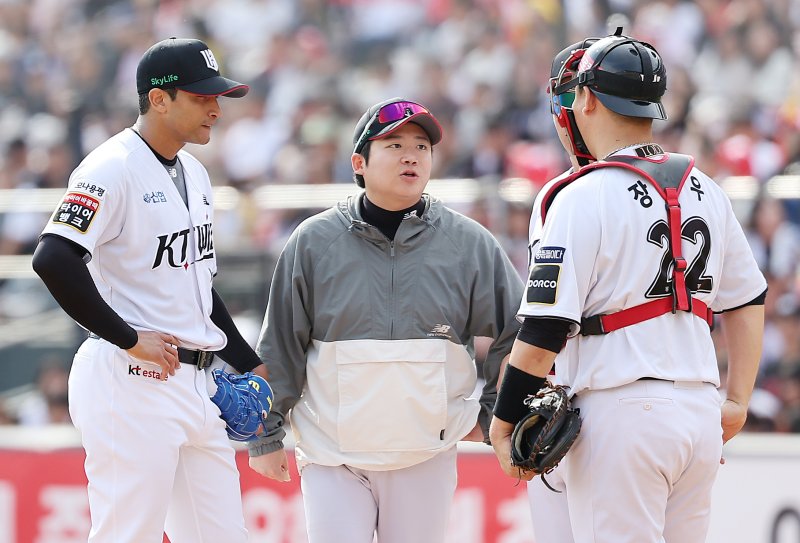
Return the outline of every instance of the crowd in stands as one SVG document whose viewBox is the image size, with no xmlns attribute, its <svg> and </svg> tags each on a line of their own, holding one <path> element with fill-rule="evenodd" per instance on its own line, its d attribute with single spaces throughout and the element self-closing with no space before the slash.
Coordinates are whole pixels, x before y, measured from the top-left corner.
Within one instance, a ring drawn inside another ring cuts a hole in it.
<svg viewBox="0 0 800 543">
<path fill-rule="evenodd" d="M 230 185 L 246 193 L 273 184 L 351 183 L 352 129 L 364 108 L 390 96 L 403 96 L 423 102 L 443 122 L 445 138 L 435 149 L 434 178 L 476 178 L 491 190 L 504 178 L 526 178 L 535 189 L 568 166 L 553 129 L 545 91 L 551 58 L 561 47 L 588 36 L 603 36 L 622 25 L 625 33 L 654 44 L 666 61 L 668 73 L 667 121 L 656 123 L 657 139 L 665 148 L 694 155 L 699 167 L 717 180 L 751 175 L 760 187 L 740 217 L 770 286 L 765 343 L 759 386 L 752 403 L 751 429 L 800 432 L 800 199 L 776 199 L 763 188 L 775 174 L 800 175 L 800 3 L 792 0 L 219 0 L 10 0 L 0 3 L 0 188 L 64 188 L 71 169 L 96 145 L 133 122 L 136 116 L 135 67 L 146 47 L 168 36 L 201 38 L 210 45 L 225 73 L 252 86 L 247 99 L 223 101 L 224 118 L 215 128 L 210 145 L 188 149 L 204 161 L 216 185 Z M 247 211 L 228 218 L 214 231 L 219 249 L 277 252 L 295 225 L 315 210 L 265 210 L 244 206 Z M 510 205 L 503 213 L 490 213 L 481 199 L 462 211 L 481 221 L 501 239 L 522 273 L 526 266 L 527 221 L 531 203 Z M 0 254 L 30 254 L 49 213 L 0 213 Z M 725 352 L 719 351 L 720 368 L 725 371 Z"/>
</svg>

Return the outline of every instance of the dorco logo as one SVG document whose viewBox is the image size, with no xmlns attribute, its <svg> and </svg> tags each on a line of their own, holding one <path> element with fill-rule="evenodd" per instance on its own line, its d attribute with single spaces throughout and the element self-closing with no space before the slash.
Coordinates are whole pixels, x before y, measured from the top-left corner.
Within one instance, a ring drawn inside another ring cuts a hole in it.
<svg viewBox="0 0 800 543">
<path fill-rule="evenodd" d="M 527 284 L 528 288 L 556 288 L 557 284 L 556 281 L 550 280 L 539 279 L 535 280 L 528 280 Z"/>
<path fill-rule="evenodd" d="M 153 379 L 157 380 L 161 380 L 162 376 L 160 372 L 156 370 L 152 370 L 144 369 L 139 365 L 135 366 L 135 367 L 129 364 L 128 375 L 132 375 L 140 377 L 144 377 Z"/>
</svg>

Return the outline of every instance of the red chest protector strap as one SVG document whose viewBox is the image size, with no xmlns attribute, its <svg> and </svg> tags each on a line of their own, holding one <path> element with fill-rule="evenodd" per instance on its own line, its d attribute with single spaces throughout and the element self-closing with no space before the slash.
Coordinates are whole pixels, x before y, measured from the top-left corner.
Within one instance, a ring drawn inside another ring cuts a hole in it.
<svg viewBox="0 0 800 543">
<path fill-rule="evenodd" d="M 688 266 L 681 249 L 681 208 L 678 200 L 680 192 L 694 165 L 694 159 L 686 155 L 665 153 L 658 159 L 627 156 L 614 156 L 612 161 L 591 163 L 552 186 L 542 201 L 541 215 L 543 223 L 548 210 L 558 193 L 570 183 L 595 169 L 613 167 L 626 169 L 643 178 L 653 186 L 666 203 L 668 225 L 670 234 L 669 249 L 672 260 L 672 295 L 666 298 L 661 298 L 610 314 L 597 315 L 582 319 L 581 328 L 581 335 L 594 335 L 603 334 L 669 313 L 680 311 L 691 312 L 713 326 L 713 314 L 704 302 L 692 297 L 686 282 L 685 274 Z"/>
</svg>

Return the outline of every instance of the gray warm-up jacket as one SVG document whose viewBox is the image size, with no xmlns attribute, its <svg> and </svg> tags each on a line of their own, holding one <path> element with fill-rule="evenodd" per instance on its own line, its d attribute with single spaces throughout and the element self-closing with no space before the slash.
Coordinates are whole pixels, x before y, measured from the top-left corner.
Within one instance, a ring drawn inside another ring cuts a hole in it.
<svg viewBox="0 0 800 543">
<path fill-rule="evenodd" d="M 298 464 L 346 465 L 369 470 L 397 469 L 417 464 L 454 445 L 480 421 L 486 441 L 501 360 L 509 353 L 519 327 L 515 315 L 523 289 L 519 276 L 495 238 L 477 222 L 443 206 L 439 200 L 424 195 L 426 206 L 421 218 L 412 213 L 402 221 L 393 241 L 360 218 L 358 195 L 303 222 L 292 235 L 277 262 L 264 323 L 257 350 L 268 369 L 275 400 L 268 422 L 269 435 L 249 447 L 252 457 L 282 448 L 284 415 L 290 413 Z M 473 346 L 475 336 L 494 337 L 484 367 L 485 386 L 479 401 L 472 396 L 477 380 Z"/>
</svg>

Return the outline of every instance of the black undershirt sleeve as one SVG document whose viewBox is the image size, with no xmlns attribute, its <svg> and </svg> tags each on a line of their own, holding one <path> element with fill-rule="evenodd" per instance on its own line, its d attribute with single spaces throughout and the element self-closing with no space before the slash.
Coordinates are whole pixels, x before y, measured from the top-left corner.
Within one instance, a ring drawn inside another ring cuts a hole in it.
<svg viewBox="0 0 800 543">
<path fill-rule="evenodd" d="M 138 333 L 122 319 L 103 299 L 100 295 L 83 258 L 88 254 L 84 248 L 65 238 L 52 234 L 43 236 L 34 253 L 32 263 L 34 271 L 38 274 L 52 295 L 66 313 L 83 327 L 123 349 L 131 349 L 138 341 Z"/>
<path fill-rule="evenodd" d="M 768 289 L 765 289 L 761 294 L 752 300 L 746 303 L 736 307 L 722 311 L 721 313 L 729 312 L 734 311 L 741 308 L 752 305 L 764 305 L 765 303 L 767 293 Z"/>
<path fill-rule="evenodd" d="M 227 336 L 227 343 L 226 347 L 214 353 L 241 373 L 250 371 L 261 364 L 261 360 L 250 345 L 246 341 L 238 330 L 223 301 L 216 290 L 212 288 L 213 305 L 211 319 L 222 331 Z"/>
<path fill-rule="evenodd" d="M 526 343 L 558 354 L 563 348 L 571 325 L 570 321 L 552 318 L 536 318 L 526 317 L 516 338 Z"/>
</svg>

